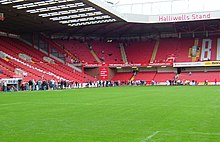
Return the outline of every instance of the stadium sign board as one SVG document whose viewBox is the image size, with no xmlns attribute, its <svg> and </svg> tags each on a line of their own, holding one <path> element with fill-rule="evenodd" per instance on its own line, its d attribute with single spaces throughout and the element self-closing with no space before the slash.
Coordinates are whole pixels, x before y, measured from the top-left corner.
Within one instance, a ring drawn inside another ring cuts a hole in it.
<svg viewBox="0 0 220 142">
<path fill-rule="evenodd" d="M 204 20 L 219 19 L 220 17 L 220 11 L 214 11 L 210 12 L 201 12 L 189 13 L 177 14 L 163 15 L 159 15 L 149 16 L 148 22 L 151 23 L 156 23 L 173 22 L 190 21 Z"/>
<path fill-rule="evenodd" d="M 116 64 L 118 63 L 114 64 L 100 64 L 102 63 L 98 64 L 84 64 L 84 67 L 103 67 L 101 66 L 110 67 L 139 67 L 154 66 L 171 66 L 174 64 L 171 62 L 158 62 L 156 63 L 144 63 L 140 64 L 142 63 L 132 64 Z"/>
<path fill-rule="evenodd" d="M 132 14 L 125 14 L 126 20 L 126 21 L 130 22 L 145 23 L 167 23 L 174 22 L 191 21 L 208 20 L 216 19 L 220 19 L 220 11 L 206 11 L 204 12 L 197 12 L 187 13 L 169 14 L 154 15 L 150 15 Z"/>
<path fill-rule="evenodd" d="M 208 62 L 204 62 L 204 66 L 220 66 L 220 61 L 206 61 Z"/>
<path fill-rule="evenodd" d="M 108 68 L 106 67 L 100 67 L 100 73 L 99 71 L 100 76 L 99 79 L 102 80 L 108 80 Z"/>
<path fill-rule="evenodd" d="M 175 22 L 188 21 L 201 20 L 205 20 L 216 19 L 214 18 L 218 16 L 214 16 L 215 14 L 210 12 L 206 12 L 204 13 L 195 13 L 183 14 L 167 15 L 165 15 L 152 16 L 148 17 L 151 18 L 150 21 L 156 21 L 157 23 L 162 22 Z"/>
<path fill-rule="evenodd" d="M 156 63 L 149 63 L 149 66 L 172 66 L 173 64 L 173 62 L 160 62 Z"/>
<path fill-rule="evenodd" d="M 206 64 L 203 62 L 179 62 L 177 63 L 173 63 L 173 67 L 194 67 L 203 66 Z"/>
<path fill-rule="evenodd" d="M 103 64 L 99 63 L 101 64 L 84 64 L 84 67 L 99 67 L 103 66 L 112 67 L 129 67 L 138 66 L 142 66 L 142 64 Z M 147 64 L 146 65 L 147 67 Z"/>
<path fill-rule="evenodd" d="M 220 66 L 220 61 L 205 61 L 203 62 L 181 62 L 175 63 L 174 62 L 173 67 L 198 67 L 201 66 L 199 67 L 210 66 Z"/>
</svg>

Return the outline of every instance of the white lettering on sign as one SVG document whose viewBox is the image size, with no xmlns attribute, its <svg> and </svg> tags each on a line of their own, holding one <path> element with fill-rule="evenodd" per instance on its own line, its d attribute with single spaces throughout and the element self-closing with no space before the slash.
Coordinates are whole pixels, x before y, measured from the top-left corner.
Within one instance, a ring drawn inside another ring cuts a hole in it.
<svg viewBox="0 0 220 142">
<path fill-rule="evenodd" d="M 203 39 L 202 46 L 201 57 L 201 61 L 208 60 L 212 59 L 211 58 L 211 54 L 212 40 L 210 39 Z"/>
</svg>

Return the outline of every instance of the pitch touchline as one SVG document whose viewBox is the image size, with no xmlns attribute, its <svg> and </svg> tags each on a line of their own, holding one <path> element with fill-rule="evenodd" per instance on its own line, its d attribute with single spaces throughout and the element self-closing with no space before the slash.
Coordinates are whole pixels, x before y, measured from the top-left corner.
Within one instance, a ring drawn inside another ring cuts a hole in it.
<svg viewBox="0 0 220 142">
<path fill-rule="evenodd" d="M 18 102 L 20 103 L 12 103 L 4 104 L 0 104 L 0 106 L 5 106 L 14 105 L 25 104 L 22 102 Z"/>
<path fill-rule="evenodd" d="M 145 142 L 151 139 L 161 131 L 157 131 L 153 133 L 147 137 L 143 140 L 141 140 L 141 142 Z"/>
<path fill-rule="evenodd" d="M 204 135 L 220 135 L 220 133 L 215 133 L 201 132 L 192 132 L 194 131 L 185 132 L 171 131 L 159 131 L 162 133 L 172 133 L 179 134 L 177 133 L 182 134 L 180 133 L 185 134 L 191 134 L 189 135 L 193 134 Z"/>
</svg>

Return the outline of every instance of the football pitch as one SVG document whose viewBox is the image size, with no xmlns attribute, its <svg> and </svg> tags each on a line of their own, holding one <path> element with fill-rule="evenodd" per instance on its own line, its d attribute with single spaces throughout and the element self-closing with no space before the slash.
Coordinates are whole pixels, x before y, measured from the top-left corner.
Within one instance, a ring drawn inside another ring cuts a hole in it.
<svg viewBox="0 0 220 142">
<path fill-rule="evenodd" d="M 119 87 L 80 89 L 76 89 L 57 91 L 24 92 L 0 93 L 0 142 L 216 142 L 220 141 L 220 86 L 154 86 L 146 87 Z"/>
</svg>

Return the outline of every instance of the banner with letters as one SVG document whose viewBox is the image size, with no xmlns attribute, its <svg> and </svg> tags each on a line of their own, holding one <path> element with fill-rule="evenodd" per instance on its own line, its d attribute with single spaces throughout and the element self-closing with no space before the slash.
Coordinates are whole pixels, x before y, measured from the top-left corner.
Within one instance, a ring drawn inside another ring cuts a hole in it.
<svg viewBox="0 0 220 142">
<path fill-rule="evenodd" d="M 204 66 L 220 66 L 220 61 L 206 61 L 205 63 L 204 61 Z"/>
<path fill-rule="evenodd" d="M 99 73 L 100 75 L 99 79 L 102 80 L 108 80 L 108 67 L 100 67 Z"/>
</svg>

